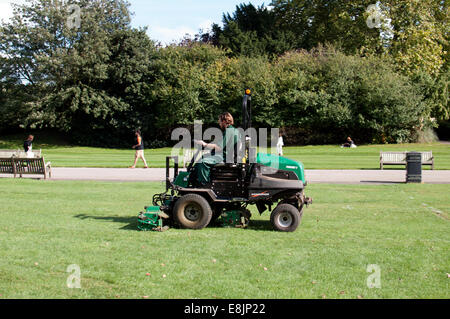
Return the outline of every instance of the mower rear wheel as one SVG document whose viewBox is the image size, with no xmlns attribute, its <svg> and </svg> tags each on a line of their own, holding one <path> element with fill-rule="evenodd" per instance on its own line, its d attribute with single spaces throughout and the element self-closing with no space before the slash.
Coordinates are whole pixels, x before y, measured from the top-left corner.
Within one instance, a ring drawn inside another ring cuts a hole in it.
<svg viewBox="0 0 450 319">
<path fill-rule="evenodd" d="M 300 223 L 303 213 L 303 211 L 300 212 L 296 207 L 290 204 L 281 204 L 271 213 L 271 222 L 275 230 L 285 232 L 294 232 L 298 227 Z"/>
<path fill-rule="evenodd" d="M 175 203 L 174 210 L 174 219 L 181 227 L 189 229 L 202 229 L 208 226 L 211 221 L 212 217 L 212 211 L 211 207 L 208 202 L 205 198 L 199 195 L 195 194 L 189 194 L 182 197 Z"/>
</svg>

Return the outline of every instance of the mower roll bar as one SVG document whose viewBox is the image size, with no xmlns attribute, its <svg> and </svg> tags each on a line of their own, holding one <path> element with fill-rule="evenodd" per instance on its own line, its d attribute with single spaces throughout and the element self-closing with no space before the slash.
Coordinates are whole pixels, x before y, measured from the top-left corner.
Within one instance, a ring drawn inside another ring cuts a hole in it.
<svg viewBox="0 0 450 319">
<path fill-rule="evenodd" d="M 178 177 L 179 173 L 179 157 L 177 156 L 171 157 L 173 156 L 168 156 L 170 157 L 166 157 L 166 191 L 168 191 L 171 187 L 172 184 L 170 180 L 170 161 L 173 160 L 174 162 L 174 180 Z"/>
</svg>

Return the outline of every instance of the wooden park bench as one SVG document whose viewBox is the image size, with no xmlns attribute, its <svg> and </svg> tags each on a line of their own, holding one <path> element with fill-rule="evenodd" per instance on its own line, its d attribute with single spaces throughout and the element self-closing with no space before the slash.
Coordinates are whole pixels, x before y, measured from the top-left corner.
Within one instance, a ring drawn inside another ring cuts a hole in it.
<svg viewBox="0 0 450 319">
<path fill-rule="evenodd" d="M 16 172 L 21 178 L 23 174 L 24 175 L 44 175 L 44 179 L 47 179 L 47 174 L 50 179 L 51 177 L 51 162 L 45 163 L 43 156 L 38 158 L 13 158 L 16 166 Z"/>
<path fill-rule="evenodd" d="M 407 163 L 406 157 L 408 152 L 385 152 L 381 151 L 380 154 L 380 169 L 383 170 L 385 165 L 406 165 Z M 431 150 L 428 152 L 421 152 L 422 158 L 422 165 L 430 165 L 432 166 L 432 170 L 434 170 L 434 158 Z"/>
<path fill-rule="evenodd" d="M 15 152 L 15 157 L 20 158 L 29 158 L 27 153 L 22 150 Z M 40 150 L 34 150 L 31 152 L 34 156 L 34 158 L 38 158 L 42 157 L 42 151 Z"/>
<path fill-rule="evenodd" d="M 0 158 L 0 174 L 9 174 L 14 175 L 14 179 L 18 175 L 22 178 L 23 175 L 44 175 L 44 179 L 47 179 L 47 174 L 50 179 L 51 177 L 51 162 L 45 163 L 44 157 L 34 158 L 25 158 L 12 157 L 8 158 Z"/>
<path fill-rule="evenodd" d="M 16 174 L 14 160 L 11 156 L 10 158 L 0 158 L 0 174 L 10 174 L 14 175 L 15 178 L 16 176 Z"/>
<path fill-rule="evenodd" d="M 0 158 L 8 158 L 12 157 L 27 158 L 28 156 L 29 155 L 22 150 L 6 150 L 0 149 Z M 38 157 L 38 158 L 42 156 L 42 150 L 33 150 L 32 152 L 34 156 L 34 157 Z"/>
<path fill-rule="evenodd" d="M 16 155 L 19 151 L 20 150 L 7 150 L 1 149 L 0 152 L 0 158 L 10 158 Z"/>
</svg>

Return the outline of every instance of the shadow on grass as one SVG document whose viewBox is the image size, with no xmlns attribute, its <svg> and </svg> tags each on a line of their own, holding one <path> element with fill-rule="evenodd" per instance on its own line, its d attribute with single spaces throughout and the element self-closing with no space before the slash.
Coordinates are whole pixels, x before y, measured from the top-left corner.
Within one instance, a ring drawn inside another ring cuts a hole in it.
<svg viewBox="0 0 450 319">
<path fill-rule="evenodd" d="M 107 216 L 93 216 L 82 214 L 75 216 L 74 217 L 79 219 L 86 220 L 86 219 L 117 223 L 126 224 L 126 225 L 120 228 L 121 230 L 134 231 L 139 232 L 138 226 L 137 217 L 129 217 Z M 247 229 L 251 230 L 262 231 L 274 231 L 270 221 L 256 220 L 251 220 Z M 207 227 L 212 229 L 217 228 L 226 228 L 218 221 L 214 221 Z M 172 228 L 181 229 L 177 227 L 169 226 Z"/>
<path fill-rule="evenodd" d="M 396 184 L 400 185 L 407 184 L 406 182 L 387 181 L 362 181 L 359 183 L 364 184 L 374 184 L 378 185 L 391 184 Z"/>
<path fill-rule="evenodd" d="M 399 167 L 397 168 L 393 167 L 385 168 L 382 170 L 378 167 L 374 167 L 370 168 L 364 167 L 365 168 L 360 168 L 350 169 L 353 170 L 363 170 L 380 171 L 392 171 L 405 170 L 405 168 Z"/>
<path fill-rule="evenodd" d="M 270 221 L 258 220 L 250 220 L 249 225 L 246 229 L 250 230 L 263 231 L 273 231 L 273 227 Z M 223 226 L 221 222 L 216 220 L 209 225 L 208 228 L 227 228 L 226 226 Z M 234 227 L 230 227 L 228 228 L 233 228 Z"/>
<path fill-rule="evenodd" d="M 120 228 L 122 230 L 135 231 L 139 231 L 137 227 L 138 225 L 137 220 L 137 216 L 135 217 L 129 217 L 109 216 L 92 216 L 81 214 L 82 215 L 77 215 L 73 217 L 84 220 L 89 219 L 103 221 L 118 223 L 123 224 L 128 224 Z"/>
<path fill-rule="evenodd" d="M 273 227 L 270 221 L 256 220 L 250 220 L 250 222 L 248 228 L 248 229 L 262 231 L 274 231 Z"/>
</svg>

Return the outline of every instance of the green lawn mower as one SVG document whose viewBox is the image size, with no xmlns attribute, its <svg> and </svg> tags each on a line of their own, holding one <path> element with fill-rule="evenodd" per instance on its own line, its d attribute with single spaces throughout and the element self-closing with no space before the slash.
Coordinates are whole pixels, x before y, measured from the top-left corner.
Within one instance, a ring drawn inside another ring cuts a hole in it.
<svg viewBox="0 0 450 319">
<path fill-rule="evenodd" d="M 256 153 L 256 148 L 251 148 L 246 140 L 245 145 L 245 158 L 241 161 L 234 163 L 223 163 L 213 166 L 211 170 L 210 183 L 204 187 L 200 187 L 195 183 L 193 178 L 195 161 L 201 149 L 194 156 L 186 171 L 179 171 L 179 157 L 166 157 L 166 191 L 153 197 L 152 206 L 148 206 L 138 217 L 138 227 L 142 230 L 150 230 L 163 231 L 173 226 L 189 229 L 203 229 L 216 220 L 220 221 L 223 226 L 246 228 L 249 224 L 251 217 L 249 206 L 256 205 L 260 215 L 267 211 L 271 212 L 271 223 L 275 230 L 285 232 L 294 232 L 300 224 L 305 207 L 312 204 L 312 199 L 305 196 L 306 183 L 303 163 L 286 158 L 269 154 Z M 243 129 L 246 130 L 251 127 L 251 90 L 246 90 L 243 103 Z M 173 179 L 170 178 L 170 169 L 173 161 Z"/>
</svg>

